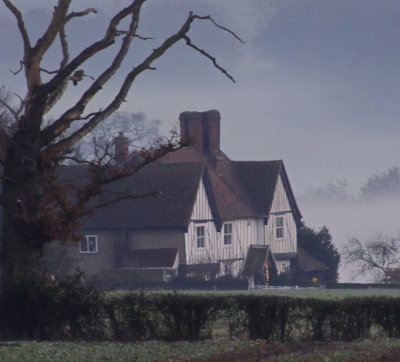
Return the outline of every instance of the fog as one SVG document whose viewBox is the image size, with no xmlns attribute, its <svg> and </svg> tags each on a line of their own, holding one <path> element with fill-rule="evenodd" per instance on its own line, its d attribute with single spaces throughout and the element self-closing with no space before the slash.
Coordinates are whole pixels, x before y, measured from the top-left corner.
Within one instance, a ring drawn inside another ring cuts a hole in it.
<svg viewBox="0 0 400 362">
<path fill-rule="evenodd" d="M 208 60 L 180 43 L 155 64 L 157 71 L 151 71 L 139 77 L 123 107 L 125 111 L 135 112 L 142 111 L 151 119 L 161 119 L 165 133 L 174 126 L 180 111 L 218 109 L 222 116 L 222 149 L 234 160 L 262 160 L 283 159 L 296 195 L 308 187 L 314 187 L 331 180 L 347 179 L 351 189 L 358 189 L 367 178 L 377 170 L 383 170 L 399 163 L 400 103 L 397 98 L 400 91 L 400 3 L 396 0 L 336 0 L 331 2 L 312 0 L 152 0 L 145 5 L 139 34 L 157 39 L 144 42 L 136 40 L 134 48 L 117 77 L 102 93 L 88 111 L 97 109 L 110 99 L 126 71 L 167 36 L 177 30 L 191 9 L 203 15 L 212 14 L 217 22 L 232 29 L 246 41 L 244 45 L 206 21 L 195 24 L 191 33 L 194 42 L 215 56 L 220 64 L 232 74 L 237 82 L 233 83 L 216 70 Z M 311 226 L 328 225 L 339 248 L 348 236 L 396 228 L 397 204 L 372 204 L 357 203 L 334 205 L 300 204 L 306 223 Z M 111 13 L 129 2 L 125 0 L 88 0 L 84 2 L 74 1 L 74 10 L 97 6 L 99 12 L 73 22 L 67 29 L 73 54 L 100 37 Z M 21 43 L 15 20 L 2 3 L 0 7 L 0 30 L 2 83 L 14 91 L 24 95 L 24 82 L 22 72 L 15 76 L 8 69 L 17 70 L 22 56 Z M 36 37 L 42 32 L 55 1 L 41 0 L 15 0 L 22 10 L 31 33 Z M 95 76 L 109 60 L 112 50 L 85 65 L 85 72 Z M 89 85 L 90 78 L 69 90 L 64 107 Z M 45 63 L 50 69 L 60 62 L 56 46 Z"/>
<path fill-rule="evenodd" d="M 318 229 L 324 225 L 328 227 L 338 251 L 341 252 L 345 244 L 350 238 L 355 237 L 364 240 L 371 238 L 377 233 L 381 233 L 385 235 L 397 235 L 400 231 L 399 217 L 400 201 L 397 197 L 393 199 L 345 202 L 337 203 L 300 202 L 300 206 L 306 225 Z M 342 263 L 339 270 L 339 280 L 342 282 L 348 282 L 357 281 L 361 282 L 372 281 L 371 276 L 361 276 L 353 279 L 352 266 Z"/>
</svg>

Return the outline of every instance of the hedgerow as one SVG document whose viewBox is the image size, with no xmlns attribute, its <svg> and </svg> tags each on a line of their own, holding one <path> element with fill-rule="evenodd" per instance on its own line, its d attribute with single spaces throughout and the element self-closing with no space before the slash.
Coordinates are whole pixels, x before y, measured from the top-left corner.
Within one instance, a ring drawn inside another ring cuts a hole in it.
<svg viewBox="0 0 400 362">
<path fill-rule="evenodd" d="M 78 278 L 50 281 L 46 280 L 20 281 L 0 292 L 0 339 L 5 340 L 27 339 L 34 340 L 107 340 L 128 341 L 161 340 L 187 340 L 191 341 L 211 338 L 214 324 L 226 329 L 226 337 L 246 338 L 285 342 L 294 340 L 339 341 L 347 341 L 374 336 L 400 337 L 400 298 L 374 297 L 329 300 L 258 295 L 191 295 L 175 293 L 149 293 L 141 292 L 109 297 L 81 284 Z"/>
</svg>

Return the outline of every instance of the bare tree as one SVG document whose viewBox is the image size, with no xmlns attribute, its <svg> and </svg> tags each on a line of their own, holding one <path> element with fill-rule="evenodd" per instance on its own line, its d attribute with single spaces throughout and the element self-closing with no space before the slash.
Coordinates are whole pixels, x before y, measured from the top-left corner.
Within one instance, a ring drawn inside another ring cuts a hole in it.
<svg viewBox="0 0 400 362">
<path fill-rule="evenodd" d="M 393 268 L 400 268 L 400 237 L 385 235 L 381 233 L 377 233 L 374 237 L 363 241 L 357 238 L 351 238 L 345 246 L 343 256 L 346 263 L 351 266 L 354 277 L 363 276 L 371 276 L 378 282 L 389 282 L 389 276 Z"/>
<path fill-rule="evenodd" d="M 23 99 L 21 112 L 14 115 L 16 131 L 9 136 L 1 126 L 0 133 L 2 138 L 0 154 L 5 156 L 0 160 L 3 166 L 1 203 L 4 213 L 1 259 L 3 284 L 20 277 L 29 277 L 37 270 L 44 245 L 55 239 L 70 239 L 78 219 L 85 211 L 88 200 L 101 192 L 102 186 L 135 170 L 95 167 L 100 165 L 92 165 L 88 172 L 89 184 L 82 185 L 71 198 L 64 185 L 57 183 L 56 170 L 60 162 L 77 143 L 120 107 L 125 100 L 132 85 L 141 73 L 155 69 L 152 64 L 179 41 L 184 41 L 189 47 L 210 60 L 215 67 L 233 81 L 231 75 L 219 65 L 213 56 L 192 42 L 189 33 L 194 22 L 205 21 L 238 38 L 233 32 L 219 25 L 209 16 L 202 16 L 190 12 L 181 27 L 129 70 L 111 100 L 96 112 L 86 113 L 87 106 L 119 69 L 130 48 L 132 42 L 146 39 L 137 32 L 142 8 L 146 0 L 132 0 L 130 5 L 116 12 L 109 22 L 102 37 L 71 57 L 66 33 L 68 25 L 75 20 L 97 13 L 96 9 L 91 8 L 80 11 L 70 11 L 71 0 L 58 0 L 44 33 L 34 42 L 25 24 L 23 15 L 11 0 L 1 1 L 15 18 L 23 45 L 23 58 L 19 72 L 24 71 L 27 91 Z M 45 117 L 62 98 L 69 83 L 76 85 L 86 76 L 85 63 L 114 45 L 116 51 L 109 65 L 95 78 L 75 103 L 54 120 L 46 122 Z M 51 70 L 45 69 L 43 65 L 50 48 L 58 40 L 61 46 L 59 69 Z M 148 162 L 175 148 L 175 144 L 168 142 L 145 153 L 143 159 Z M 79 125 L 76 129 L 70 132 L 72 125 Z"/>
<path fill-rule="evenodd" d="M 130 147 L 136 151 L 141 149 L 151 147 L 155 142 L 161 138 L 159 128 L 162 122 L 157 119 L 150 119 L 142 112 L 134 112 L 118 111 L 104 121 L 89 134 L 80 141 L 76 147 L 76 151 L 80 158 L 89 158 L 95 154 L 96 147 L 104 150 L 108 147 L 114 138 L 120 131 L 128 138 Z"/>
</svg>

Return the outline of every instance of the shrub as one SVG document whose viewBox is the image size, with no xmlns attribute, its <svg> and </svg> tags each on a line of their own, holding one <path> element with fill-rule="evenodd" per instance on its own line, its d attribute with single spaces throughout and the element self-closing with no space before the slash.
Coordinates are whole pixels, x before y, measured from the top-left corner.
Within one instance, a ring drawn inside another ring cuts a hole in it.
<svg viewBox="0 0 400 362">
<path fill-rule="evenodd" d="M 90 339 L 98 339 L 102 337 L 103 329 L 101 313 L 102 309 L 101 296 L 95 291 L 82 285 L 80 281 L 80 275 L 63 279 L 53 280 L 44 275 L 39 277 L 15 281 L 3 289 L 0 294 L 0 339 L 19 339 L 40 340 L 69 339 L 85 338 Z"/>
</svg>

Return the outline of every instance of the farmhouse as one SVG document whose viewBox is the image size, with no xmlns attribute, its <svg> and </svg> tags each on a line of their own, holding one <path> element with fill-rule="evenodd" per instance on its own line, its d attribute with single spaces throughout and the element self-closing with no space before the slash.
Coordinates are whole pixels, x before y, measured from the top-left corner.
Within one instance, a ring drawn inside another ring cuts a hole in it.
<svg viewBox="0 0 400 362">
<path fill-rule="evenodd" d="M 114 183 L 113 189 L 144 197 L 126 199 L 99 210 L 84 222 L 84 238 L 78 246 L 58 247 L 64 263 L 55 254 L 56 250 L 49 251 L 54 267 L 71 271 L 77 267 L 88 274 L 96 274 L 114 270 L 135 271 L 139 274 L 165 280 L 177 274 L 194 275 L 204 278 L 226 275 L 239 276 L 252 263 L 251 258 L 257 258 L 257 249 L 264 257 L 249 277 L 260 276 L 268 277 L 289 271 L 296 265 L 296 271 L 321 269 L 321 265 L 303 252 L 299 253 L 297 246 L 297 229 L 300 223 L 301 215 L 294 196 L 282 161 L 232 161 L 220 150 L 220 115 L 218 111 L 213 110 L 205 112 L 184 112 L 180 114 L 180 131 L 182 143 L 188 145 L 144 167 L 137 174 Z M 134 153 L 129 154 L 127 138 L 121 133 L 115 140 L 115 156 L 117 164 L 136 162 Z M 252 254 L 247 252 L 253 247 Z"/>
</svg>

